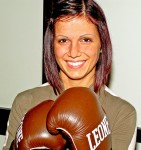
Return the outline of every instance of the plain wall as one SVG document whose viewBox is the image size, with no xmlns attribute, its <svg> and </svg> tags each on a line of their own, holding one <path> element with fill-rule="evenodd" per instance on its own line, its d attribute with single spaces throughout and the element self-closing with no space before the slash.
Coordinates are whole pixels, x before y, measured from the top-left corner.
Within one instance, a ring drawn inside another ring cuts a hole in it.
<svg viewBox="0 0 141 150">
<path fill-rule="evenodd" d="M 7 107 L 11 107 L 11 104 L 17 93 L 27 89 L 27 88 L 31 88 L 38 85 L 42 83 L 42 42 L 43 34 L 42 36 L 43 24 L 43 1 L 35 0 L 11 0 L 13 1 L 7 0 L 0 0 L 0 106 Z"/>
<path fill-rule="evenodd" d="M 18 93 L 24 90 L 40 85 L 42 82 L 42 49 L 43 15 L 43 0 L 0 0 L 0 107 L 8 107 L 10 108 L 15 97 Z M 0 136 L 0 148 L 1 150 L 4 140 L 4 136 Z"/>
</svg>

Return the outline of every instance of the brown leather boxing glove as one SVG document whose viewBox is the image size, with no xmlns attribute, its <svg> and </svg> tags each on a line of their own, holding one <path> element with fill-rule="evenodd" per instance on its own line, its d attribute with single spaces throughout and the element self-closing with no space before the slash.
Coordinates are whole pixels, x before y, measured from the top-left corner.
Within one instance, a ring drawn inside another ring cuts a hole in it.
<svg viewBox="0 0 141 150">
<path fill-rule="evenodd" d="M 56 135 L 52 135 L 47 131 L 46 124 L 46 117 L 49 110 L 54 102 L 55 101 L 50 100 L 46 100 L 48 101 L 45 101 L 33 108 L 25 115 L 17 131 L 16 137 L 14 141 L 14 144 L 10 147 L 14 150 L 21 150 L 40 149 L 47 149 L 60 150 L 64 149 L 66 142 L 66 141 L 59 133 L 56 137 Z"/>
<path fill-rule="evenodd" d="M 68 89 L 64 92 L 63 92 L 55 102 L 52 107 L 48 113 L 47 118 L 47 128 L 49 132 L 56 135 L 61 131 L 69 138 L 72 144 L 71 149 L 74 150 L 96 150 L 94 149 L 103 150 L 110 150 L 111 146 L 111 142 L 109 124 L 105 113 L 102 107 L 95 94 L 90 89 L 83 87 L 76 87 Z"/>
</svg>

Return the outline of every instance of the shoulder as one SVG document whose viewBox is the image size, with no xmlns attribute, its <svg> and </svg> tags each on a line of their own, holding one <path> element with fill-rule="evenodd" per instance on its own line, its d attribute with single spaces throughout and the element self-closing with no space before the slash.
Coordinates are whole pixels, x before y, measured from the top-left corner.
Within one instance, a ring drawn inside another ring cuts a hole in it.
<svg viewBox="0 0 141 150">
<path fill-rule="evenodd" d="M 101 98 L 102 103 L 109 105 L 115 108 L 117 107 L 118 108 L 121 108 L 117 110 L 121 111 L 123 109 L 125 112 L 125 109 L 132 112 L 132 111 L 136 111 L 134 107 L 129 101 L 122 98 L 118 96 L 111 90 L 107 87 L 105 86 L 100 95 L 100 100 Z"/>
<path fill-rule="evenodd" d="M 53 91 L 52 85 L 51 87 L 49 84 L 45 84 L 41 85 L 41 86 L 26 90 L 22 92 L 18 93 L 13 103 L 12 108 L 19 109 L 25 113 L 31 108 L 46 100 L 51 99 L 53 99 L 54 100 L 56 96 L 55 95 Z"/>
<path fill-rule="evenodd" d="M 105 86 L 103 89 L 104 90 L 101 90 L 99 98 L 103 107 L 105 110 L 108 116 L 109 117 L 112 124 L 113 126 L 114 124 L 114 123 L 120 120 L 122 123 L 123 119 L 125 122 L 125 120 L 132 122 L 132 125 L 135 126 L 136 120 L 136 111 L 134 107 L 131 103 L 126 100 L 125 100 L 113 93 L 110 89 Z"/>
</svg>

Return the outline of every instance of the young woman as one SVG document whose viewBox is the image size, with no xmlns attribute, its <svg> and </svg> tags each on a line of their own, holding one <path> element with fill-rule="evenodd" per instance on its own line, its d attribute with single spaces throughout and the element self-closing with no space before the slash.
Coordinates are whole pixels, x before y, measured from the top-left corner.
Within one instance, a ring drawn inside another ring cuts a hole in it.
<svg viewBox="0 0 141 150">
<path fill-rule="evenodd" d="M 112 142 L 111 144 L 113 150 L 121 150 L 134 149 L 135 145 L 136 119 L 136 112 L 133 106 L 126 101 L 112 94 L 106 86 L 111 67 L 112 59 L 112 47 L 109 33 L 105 17 L 103 12 L 99 5 L 93 0 L 53 0 L 50 16 L 46 22 L 47 26 L 44 41 L 44 64 L 46 77 L 49 84 L 47 85 L 28 90 L 18 94 L 14 101 L 11 111 L 9 119 L 9 124 L 7 130 L 7 138 L 6 143 L 3 149 L 5 150 L 10 148 L 11 143 L 15 137 L 16 131 L 20 123 L 22 118 L 28 110 L 29 110 L 40 103 L 48 99 L 52 99 L 54 100 L 65 90 L 72 87 L 87 87 L 97 94 L 99 100 L 106 113 L 109 120 L 110 125 Z"/>
</svg>

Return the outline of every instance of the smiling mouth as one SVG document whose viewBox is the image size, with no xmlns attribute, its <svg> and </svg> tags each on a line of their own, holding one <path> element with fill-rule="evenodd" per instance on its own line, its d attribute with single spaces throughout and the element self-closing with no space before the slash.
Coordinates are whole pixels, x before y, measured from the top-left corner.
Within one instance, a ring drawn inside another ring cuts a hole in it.
<svg viewBox="0 0 141 150">
<path fill-rule="evenodd" d="M 83 66 L 83 64 L 87 61 L 76 61 L 78 62 L 67 61 L 68 66 L 72 68 L 79 68 Z"/>
</svg>

